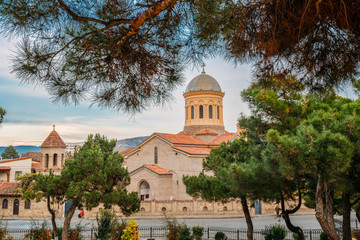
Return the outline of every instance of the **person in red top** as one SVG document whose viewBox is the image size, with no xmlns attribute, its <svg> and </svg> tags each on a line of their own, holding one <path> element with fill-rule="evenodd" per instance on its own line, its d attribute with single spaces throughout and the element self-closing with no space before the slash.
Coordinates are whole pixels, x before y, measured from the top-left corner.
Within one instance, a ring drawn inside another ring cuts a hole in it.
<svg viewBox="0 0 360 240">
<path fill-rule="evenodd" d="M 82 209 L 79 214 L 78 217 L 81 218 L 82 218 L 84 214 L 84 210 Z"/>
</svg>

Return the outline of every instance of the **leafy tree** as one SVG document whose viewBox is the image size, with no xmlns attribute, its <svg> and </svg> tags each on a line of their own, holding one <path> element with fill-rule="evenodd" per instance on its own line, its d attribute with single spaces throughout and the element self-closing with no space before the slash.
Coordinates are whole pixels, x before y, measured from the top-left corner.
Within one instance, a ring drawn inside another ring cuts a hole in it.
<svg viewBox="0 0 360 240">
<path fill-rule="evenodd" d="M 6 110 L 0 107 L 0 125 L 2 123 L 3 119 L 6 114 Z"/>
<path fill-rule="evenodd" d="M 60 184 L 60 180 L 61 176 L 55 174 L 50 170 L 49 174 L 46 175 L 41 173 L 36 174 L 30 173 L 26 174 L 20 178 L 21 183 L 21 187 L 19 191 L 22 195 L 22 199 L 34 199 L 38 202 L 45 199 L 47 205 L 47 209 L 51 215 L 51 220 L 54 233 L 55 236 L 58 236 L 58 230 L 55 219 L 56 219 L 56 211 L 53 207 L 55 203 L 61 203 L 64 198 L 64 190 Z"/>
<path fill-rule="evenodd" d="M 15 148 L 11 145 L 9 146 L 2 152 L 1 157 L 4 159 L 12 159 L 19 158 L 19 155 Z"/>
<path fill-rule="evenodd" d="M 24 197 L 41 199 L 49 195 L 54 199 L 71 200 L 69 211 L 64 221 L 62 235 L 63 240 L 67 239 L 70 223 L 75 211 L 80 205 L 90 210 L 102 203 L 108 208 L 112 205 L 118 205 L 123 213 L 127 216 L 139 210 L 140 204 L 140 200 L 135 192 L 128 193 L 126 187 L 130 182 L 130 176 L 127 170 L 122 166 L 123 160 L 122 156 L 116 152 L 112 152 L 116 143 L 115 139 L 110 141 L 96 133 L 96 136 L 90 135 L 84 145 L 69 158 L 64 164 L 64 168 L 59 176 L 52 176 L 53 178 L 50 182 L 49 187 L 45 187 L 40 183 L 39 179 L 47 180 L 47 176 L 41 175 L 35 176 L 33 180 L 30 184 L 26 184 L 23 186 L 31 186 L 32 190 L 23 189 L 24 193 L 29 194 Z M 24 181 L 30 182 L 28 178 L 24 178 Z"/>
<path fill-rule="evenodd" d="M 201 197 L 208 201 L 227 201 L 238 198 L 241 200 L 242 207 L 245 217 L 248 229 L 247 234 L 248 239 L 253 239 L 253 226 L 248 205 L 249 189 L 254 186 L 254 181 L 251 181 L 250 177 L 252 174 L 243 170 L 243 165 L 250 162 L 251 157 L 250 152 L 250 143 L 242 139 L 233 140 L 235 141 L 220 144 L 220 146 L 211 150 L 210 155 L 203 160 L 203 168 L 205 172 L 201 173 L 197 176 L 184 176 L 183 181 L 186 187 L 186 192 L 190 195 L 196 197 Z M 211 174 L 206 174 L 207 171 Z"/>
<path fill-rule="evenodd" d="M 358 128 L 359 120 L 359 100 L 354 101 L 337 97 L 327 105 L 318 100 L 318 106 L 322 106 L 316 110 L 291 133 L 280 135 L 275 131 L 269 131 L 268 135 L 277 143 L 282 155 L 282 162 L 287 166 L 285 169 L 289 174 L 294 173 L 301 175 L 316 183 L 316 189 L 313 194 L 316 210 L 316 216 L 325 233 L 332 239 L 340 239 L 336 232 L 333 218 L 336 196 L 341 196 L 343 220 L 343 239 L 351 239 L 350 234 L 350 211 L 352 206 L 358 202 L 359 187 L 358 178 L 360 161 L 357 148 L 359 139 L 360 129 Z"/>
<path fill-rule="evenodd" d="M 57 102 L 67 103 L 80 101 L 86 99 L 101 106 L 110 107 L 127 111 L 139 111 L 152 103 L 162 103 L 170 98 L 169 92 L 181 83 L 182 58 L 179 54 L 182 46 L 189 46 L 193 45 L 191 38 L 193 34 L 186 29 L 191 11 L 189 5 L 176 0 L 162 0 L 154 2 L 145 0 L 133 2 L 129 1 L 102 1 L 80 0 L 76 2 L 64 0 L 37 1 L 35 5 L 31 0 L 0 0 L 0 20 L 3 30 L 6 34 L 23 36 L 24 40 L 18 45 L 18 49 L 13 61 L 13 70 L 18 78 L 24 82 L 44 85 Z M 181 54 L 187 56 L 193 54 Z"/>
<path fill-rule="evenodd" d="M 212 0 L 206 3 L 198 1 L 196 21 L 197 33 L 200 42 L 207 46 L 215 45 L 222 49 L 229 58 L 241 62 L 251 61 L 256 64 L 255 73 L 263 84 L 272 84 L 269 77 L 274 73 L 279 73 L 278 78 L 285 78 L 290 74 L 298 75 L 299 81 L 316 90 L 321 89 L 326 90 L 330 87 L 337 86 L 344 82 L 349 82 L 358 76 L 358 70 L 360 58 L 359 46 L 360 26 L 360 2 L 355 0 L 314 0 L 290 1 L 286 0 L 272 1 L 255 0 L 251 1 L 228 1 Z"/>
</svg>

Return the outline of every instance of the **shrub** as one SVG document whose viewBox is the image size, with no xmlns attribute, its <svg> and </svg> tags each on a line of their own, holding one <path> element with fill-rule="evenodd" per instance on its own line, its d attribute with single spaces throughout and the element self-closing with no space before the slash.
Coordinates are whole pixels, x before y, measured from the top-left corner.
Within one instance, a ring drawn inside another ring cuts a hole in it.
<svg viewBox="0 0 360 240">
<path fill-rule="evenodd" d="M 52 239 L 51 232 L 50 228 L 47 228 L 46 225 L 47 225 L 45 221 L 40 225 L 39 225 L 34 221 L 32 221 L 32 226 L 30 230 L 30 233 L 25 234 L 24 239 L 29 240 L 50 240 Z"/>
<path fill-rule="evenodd" d="M 170 218 L 165 216 L 165 226 L 168 230 L 169 231 L 166 237 L 167 239 L 168 240 L 178 240 L 179 236 L 180 226 L 175 218 Z"/>
<path fill-rule="evenodd" d="M 3 240 L 3 239 L 6 240 L 5 230 L 0 228 L 0 239 Z"/>
<path fill-rule="evenodd" d="M 181 225 L 183 226 L 180 226 L 179 234 L 179 238 L 177 239 L 182 240 L 193 240 L 193 236 L 191 234 L 190 228 L 189 228 L 185 225 Z"/>
<path fill-rule="evenodd" d="M 300 238 L 299 234 L 298 234 L 294 232 L 292 235 L 294 240 L 300 240 Z M 304 234 L 304 239 L 307 239 L 308 235 L 306 234 Z"/>
<path fill-rule="evenodd" d="M 123 235 L 121 237 L 122 240 L 132 240 L 139 239 L 140 235 L 139 233 L 138 226 L 137 222 L 134 220 L 130 219 L 127 221 L 127 225 L 126 227 L 123 231 Z"/>
<path fill-rule="evenodd" d="M 95 232 L 95 237 L 100 240 L 106 240 L 110 238 L 112 234 L 112 233 L 118 224 L 118 221 L 115 214 L 110 211 L 111 210 L 105 209 L 107 210 L 100 210 L 100 215 L 97 215 L 96 218 L 97 224 L 98 226 L 96 234 Z"/>
<path fill-rule="evenodd" d="M 192 228 L 193 234 L 193 236 L 195 240 L 201 240 L 204 233 L 204 227 L 202 227 L 198 225 L 199 226 L 195 226 Z"/>
<path fill-rule="evenodd" d="M 270 229 L 269 233 L 265 235 L 265 240 L 281 240 L 285 239 L 286 234 L 286 230 L 285 227 L 279 224 L 275 225 L 273 225 Z"/>
<path fill-rule="evenodd" d="M 227 235 L 226 237 L 225 233 L 221 232 L 217 232 L 215 235 L 215 240 L 227 240 Z"/>
<path fill-rule="evenodd" d="M 320 235 L 320 240 L 328 240 L 328 237 L 326 233 L 324 232 L 323 231 Z"/>
</svg>

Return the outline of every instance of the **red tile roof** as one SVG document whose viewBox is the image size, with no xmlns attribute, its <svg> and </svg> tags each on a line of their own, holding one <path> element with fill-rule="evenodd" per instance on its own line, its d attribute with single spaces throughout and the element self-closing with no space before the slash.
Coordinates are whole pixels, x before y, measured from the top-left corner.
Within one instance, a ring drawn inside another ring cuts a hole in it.
<svg viewBox="0 0 360 240">
<path fill-rule="evenodd" d="M 172 173 L 162 168 L 157 165 L 143 165 L 143 166 L 156 173 L 160 175 L 172 175 Z"/>
<path fill-rule="evenodd" d="M 20 196 L 20 194 L 16 193 L 13 192 L 18 188 L 19 184 L 20 183 L 12 182 L 0 182 L 0 196 Z"/>
<path fill-rule="evenodd" d="M 66 145 L 58 134 L 54 129 L 45 140 L 42 144 L 41 147 L 42 148 L 56 148 L 60 147 L 61 148 L 66 148 Z"/>
<path fill-rule="evenodd" d="M 192 155 L 209 155 L 211 150 L 211 148 L 207 147 L 175 147 L 173 148 L 189 154 Z"/>
<path fill-rule="evenodd" d="M 41 168 L 41 163 L 32 163 L 32 164 L 31 168 L 36 170 L 40 170 Z"/>
<path fill-rule="evenodd" d="M 196 138 L 188 135 L 184 132 L 183 131 L 176 134 L 157 133 L 154 133 L 174 144 L 188 144 L 195 145 L 193 144 L 200 145 L 207 145 L 207 143 Z"/>
<path fill-rule="evenodd" d="M 207 128 L 204 128 L 204 129 L 194 134 L 197 135 L 217 135 L 219 134 Z"/>
<path fill-rule="evenodd" d="M 11 167 L 7 166 L 0 166 L 0 170 L 11 170 Z"/>
<path fill-rule="evenodd" d="M 17 161 L 28 159 L 32 159 L 29 157 L 21 157 L 19 158 L 6 160 L 0 161 L 0 165 L 2 163 L 4 163 L 10 162 Z"/>
<path fill-rule="evenodd" d="M 237 134 L 233 134 L 226 131 L 224 131 L 226 132 L 222 135 L 218 137 L 211 142 L 210 141 L 210 145 L 220 145 L 220 143 L 225 142 L 226 142 L 230 141 L 238 136 Z"/>
<path fill-rule="evenodd" d="M 124 156 L 137 148 L 138 147 L 131 147 L 127 149 L 126 149 L 121 152 L 119 153 Z"/>
</svg>

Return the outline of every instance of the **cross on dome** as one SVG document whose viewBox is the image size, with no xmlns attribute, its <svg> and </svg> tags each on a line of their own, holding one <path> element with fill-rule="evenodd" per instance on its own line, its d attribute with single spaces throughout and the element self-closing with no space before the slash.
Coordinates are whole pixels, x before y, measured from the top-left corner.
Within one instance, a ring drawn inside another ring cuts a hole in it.
<svg viewBox="0 0 360 240">
<path fill-rule="evenodd" d="M 202 73 L 205 74 L 205 69 L 204 69 L 206 65 L 203 63 L 202 66 L 203 70 Z"/>
</svg>

